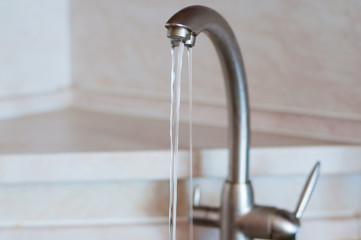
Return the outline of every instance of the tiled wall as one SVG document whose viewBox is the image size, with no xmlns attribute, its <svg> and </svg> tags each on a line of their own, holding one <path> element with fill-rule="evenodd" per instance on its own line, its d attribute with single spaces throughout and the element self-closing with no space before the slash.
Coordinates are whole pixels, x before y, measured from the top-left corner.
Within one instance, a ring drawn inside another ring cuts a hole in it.
<svg viewBox="0 0 361 240">
<path fill-rule="evenodd" d="M 98 110 L 155 117 L 168 118 L 169 113 L 170 65 L 169 41 L 165 36 L 164 24 L 171 15 L 183 7 L 193 4 L 205 4 L 200 1 L 119 1 L 75 0 L 47 1 L 43 0 L 21 1 L 0 2 L 0 25 L 5 32 L 0 37 L 0 119 L 63 108 L 73 103 L 80 107 Z M 341 1 L 333 0 L 326 2 L 302 1 L 240 1 L 230 0 L 226 2 L 208 1 L 207 5 L 214 8 L 227 18 L 234 30 L 241 45 L 248 77 L 252 113 L 251 128 L 257 131 L 355 143 L 361 143 L 361 114 L 359 106 L 361 102 L 361 87 L 359 83 L 361 57 L 361 29 L 359 25 L 361 4 L 357 1 Z M 225 98 L 222 74 L 214 48 L 205 36 L 201 35 L 197 39 L 194 55 L 194 119 L 197 123 L 219 126 L 226 126 Z M 72 80 L 76 87 L 69 89 Z"/>
<path fill-rule="evenodd" d="M 173 13 L 185 6 L 200 3 L 212 7 L 225 16 L 234 30 L 241 45 L 248 77 L 252 111 L 258 112 L 252 119 L 255 130 L 273 131 L 283 124 L 269 124 L 276 121 L 281 122 L 290 115 L 296 119 L 308 118 L 303 122 L 290 123 L 300 127 L 288 126 L 281 126 L 280 131 L 297 134 L 318 133 L 318 137 L 327 138 L 337 135 L 338 140 L 346 140 L 352 142 L 360 142 L 361 134 L 356 130 L 360 128 L 361 112 L 359 107 L 361 100 L 360 66 L 361 62 L 361 33 L 360 20 L 361 3 L 357 1 L 276 1 L 209 1 L 205 3 L 201 1 L 121 1 L 71 0 L 72 46 L 72 77 L 79 91 L 96 93 L 111 94 L 136 99 L 145 99 L 139 108 L 140 112 L 145 112 L 144 108 L 152 109 L 155 116 L 159 110 L 160 102 L 169 101 L 170 49 L 164 24 Z M 193 86 L 195 104 L 214 108 L 207 117 L 199 116 L 200 122 L 220 116 L 216 108 L 224 110 L 225 96 L 221 71 L 215 51 L 210 42 L 205 36 L 199 36 L 193 52 L 194 79 Z M 343 120 L 342 125 L 349 126 L 346 132 L 332 134 L 334 122 L 339 119 Z M 313 124 L 314 128 L 307 131 L 300 126 Z M 77 99 L 89 106 L 92 102 L 81 98 Z M 226 119 L 220 119 L 217 123 L 223 124 Z M 148 101 L 158 101 L 151 106 Z M 195 118 L 201 113 L 197 111 Z"/>
</svg>

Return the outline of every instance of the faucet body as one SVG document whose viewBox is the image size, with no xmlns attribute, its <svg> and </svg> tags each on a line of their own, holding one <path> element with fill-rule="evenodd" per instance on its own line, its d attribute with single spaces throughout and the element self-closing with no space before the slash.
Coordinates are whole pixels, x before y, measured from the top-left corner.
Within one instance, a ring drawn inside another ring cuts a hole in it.
<svg viewBox="0 0 361 240">
<path fill-rule="evenodd" d="M 249 128 L 249 109 L 248 102 L 247 83 L 241 53 L 235 36 L 229 25 L 223 17 L 215 11 L 209 8 L 201 6 L 192 6 L 182 10 L 169 19 L 166 26 L 169 30 L 168 34 L 172 34 L 172 30 L 176 29 L 183 28 L 191 32 L 191 35 L 197 35 L 203 32 L 209 36 L 216 49 L 222 65 L 227 94 L 228 118 L 229 123 L 228 128 L 228 139 L 230 159 L 228 178 L 228 182 L 241 183 L 248 183 Z"/>
<path fill-rule="evenodd" d="M 312 192 L 318 177 L 320 163 L 316 164 L 309 178 L 296 211 L 292 213 L 287 211 L 265 206 L 261 206 L 254 204 L 252 187 L 249 177 L 249 109 L 246 77 L 241 53 L 235 35 L 226 20 L 218 13 L 212 9 L 202 6 L 191 6 L 181 10 L 171 17 L 166 24 L 168 31 L 168 37 L 175 41 L 183 41 L 187 47 L 194 47 L 196 36 L 203 32 L 209 36 L 217 51 L 222 67 L 226 88 L 228 112 L 228 138 L 229 158 L 228 175 L 222 191 L 221 204 L 219 208 L 199 205 L 199 200 L 195 201 L 193 208 L 193 218 L 195 224 L 220 228 L 221 240 L 248 240 L 256 238 L 269 239 L 294 239 L 299 228 L 299 220 Z M 201 194 L 196 189 L 196 195 Z"/>
</svg>

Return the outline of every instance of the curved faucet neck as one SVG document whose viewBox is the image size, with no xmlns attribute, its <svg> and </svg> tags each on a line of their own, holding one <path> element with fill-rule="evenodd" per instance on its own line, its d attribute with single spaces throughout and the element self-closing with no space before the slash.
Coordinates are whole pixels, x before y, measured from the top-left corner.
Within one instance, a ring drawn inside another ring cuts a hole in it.
<svg viewBox="0 0 361 240">
<path fill-rule="evenodd" d="M 167 29 L 185 29 L 189 31 L 190 35 L 197 35 L 204 31 L 210 37 L 216 49 L 221 62 L 226 88 L 228 111 L 228 120 L 229 124 L 228 128 L 229 168 L 227 181 L 233 183 L 248 183 L 249 179 L 248 173 L 249 165 L 249 109 L 247 87 L 246 77 L 241 54 L 236 38 L 232 30 L 224 18 L 217 12 L 207 7 L 201 6 L 190 6 L 179 11 L 169 19 L 166 25 Z M 178 37 L 170 35 L 169 37 Z"/>
</svg>

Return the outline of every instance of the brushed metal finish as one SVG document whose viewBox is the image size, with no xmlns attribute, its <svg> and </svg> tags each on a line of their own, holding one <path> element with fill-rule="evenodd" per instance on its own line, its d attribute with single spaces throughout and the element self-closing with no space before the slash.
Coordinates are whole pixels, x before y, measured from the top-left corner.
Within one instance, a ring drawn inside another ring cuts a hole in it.
<svg viewBox="0 0 361 240">
<path fill-rule="evenodd" d="M 228 112 L 228 134 L 229 160 L 228 175 L 223 187 L 220 207 L 209 207 L 200 205 L 200 191 L 197 186 L 194 192 L 193 211 L 194 224 L 220 228 L 220 240 L 249 240 L 257 238 L 268 239 L 290 240 L 295 239 L 300 228 L 299 220 L 311 196 L 320 172 L 320 163 L 316 164 L 307 181 L 295 212 L 291 212 L 273 207 L 258 205 L 254 204 L 252 187 L 249 177 L 249 110 L 246 78 L 241 53 L 234 34 L 227 22 L 220 14 L 209 8 L 202 6 L 191 6 L 181 10 L 171 17 L 166 24 L 168 31 L 167 36 L 174 42 L 184 42 L 187 47 L 194 47 L 197 34 L 204 32 L 210 37 L 216 49 L 221 62 L 226 88 Z"/>
<path fill-rule="evenodd" d="M 227 22 L 219 13 L 209 8 L 201 6 L 191 6 L 180 11 L 170 18 L 166 24 L 168 31 L 168 37 L 175 38 L 181 38 L 185 35 L 169 35 L 178 28 L 184 28 L 188 30 L 195 36 L 204 31 L 211 39 L 217 51 L 221 62 L 226 85 L 226 89 L 228 112 L 228 134 L 229 156 L 230 154 L 228 181 L 238 183 L 247 183 L 248 179 L 249 132 L 249 113 L 247 87 L 242 58 L 238 44 L 234 34 Z"/>
<path fill-rule="evenodd" d="M 215 227 L 219 227 L 220 225 L 220 219 L 219 208 L 215 207 L 201 206 L 197 206 L 193 207 L 193 220 L 194 224 L 205 226 Z"/>
<path fill-rule="evenodd" d="M 249 239 L 244 233 L 244 228 L 241 226 L 240 228 L 237 226 L 241 216 L 245 216 L 252 210 L 253 206 L 253 192 L 252 187 L 250 181 L 246 184 L 239 183 L 225 182 L 222 193 L 221 202 L 221 208 L 220 231 L 222 240 L 238 240 Z"/>
<path fill-rule="evenodd" d="M 316 184 L 320 173 L 320 162 L 317 162 L 311 172 L 307 180 L 304 188 L 302 193 L 301 194 L 300 199 L 297 205 L 296 209 L 294 213 L 297 218 L 300 219 L 308 203 Z"/>
<path fill-rule="evenodd" d="M 239 230 L 243 232 L 247 236 L 254 238 L 269 239 L 293 239 L 295 238 L 300 227 L 299 219 L 296 218 L 294 214 L 288 211 L 279 209 L 274 207 L 262 206 L 255 205 L 250 212 L 246 215 L 239 218 L 237 224 Z"/>
<path fill-rule="evenodd" d="M 219 227 L 220 225 L 219 221 L 220 219 L 220 213 L 219 208 L 215 207 L 202 206 L 200 205 L 201 195 L 201 191 L 199 187 L 200 186 L 195 186 L 193 193 L 193 220 L 194 224 L 202 225 L 204 226 Z"/>
</svg>

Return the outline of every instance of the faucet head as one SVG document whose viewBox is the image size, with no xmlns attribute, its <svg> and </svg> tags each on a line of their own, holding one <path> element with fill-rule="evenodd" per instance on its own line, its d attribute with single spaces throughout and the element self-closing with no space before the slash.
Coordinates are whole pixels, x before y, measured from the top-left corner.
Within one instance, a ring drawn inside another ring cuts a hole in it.
<svg viewBox="0 0 361 240">
<path fill-rule="evenodd" d="M 167 37 L 171 39 L 172 40 L 172 44 L 176 46 L 180 43 L 178 42 L 182 42 L 184 43 L 186 47 L 192 47 L 195 45 L 195 41 L 196 37 L 194 33 L 186 27 L 182 25 L 174 24 L 166 24 L 166 26 L 164 26 L 168 29 L 167 33 Z"/>
</svg>

